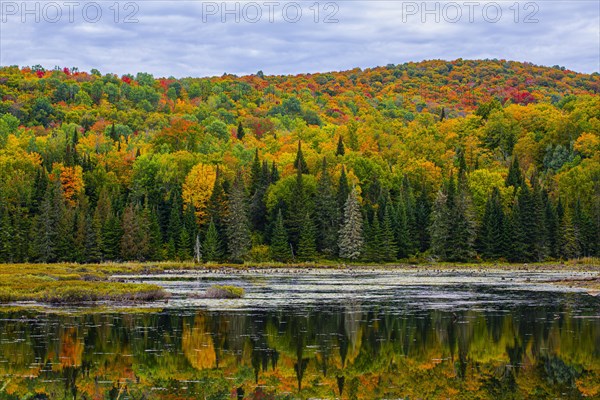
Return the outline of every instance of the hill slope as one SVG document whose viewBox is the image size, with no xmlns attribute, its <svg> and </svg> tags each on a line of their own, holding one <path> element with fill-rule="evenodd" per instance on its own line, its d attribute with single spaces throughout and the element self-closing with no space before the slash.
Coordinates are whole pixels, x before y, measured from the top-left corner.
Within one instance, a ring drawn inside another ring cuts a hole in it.
<svg viewBox="0 0 600 400">
<path fill-rule="evenodd" d="M 204 259 L 310 259 L 340 256 L 340 229 L 347 221 L 345 203 L 351 188 L 355 186 L 360 216 L 350 227 L 366 242 L 355 253 L 368 261 L 389 261 L 418 254 L 430 254 L 442 259 L 465 260 L 477 257 L 525 260 L 592 255 L 600 253 L 600 76 L 509 61 L 435 60 L 361 70 L 290 76 L 225 76 L 209 78 L 157 79 L 147 73 L 120 77 L 67 69 L 51 71 L 35 68 L 0 67 L 0 261 L 28 261 L 191 258 L 196 249 L 203 248 Z M 393 250 L 382 255 L 385 246 Z"/>
</svg>

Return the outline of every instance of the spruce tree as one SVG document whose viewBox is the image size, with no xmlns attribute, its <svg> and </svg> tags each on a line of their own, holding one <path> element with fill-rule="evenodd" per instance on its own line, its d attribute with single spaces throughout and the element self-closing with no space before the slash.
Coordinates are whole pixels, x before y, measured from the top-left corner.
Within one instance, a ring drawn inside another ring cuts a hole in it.
<svg viewBox="0 0 600 400">
<path fill-rule="evenodd" d="M 515 155 L 511 164 L 510 163 L 508 174 L 506 180 L 506 186 L 514 186 L 515 190 L 519 188 L 525 184 L 525 181 L 520 168 L 518 157 Z"/>
<path fill-rule="evenodd" d="M 250 225 L 246 209 L 246 202 L 244 185 L 241 175 L 238 174 L 230 193 L 228 205 L 228 215 L 226 223 L 226 229 L 228 241 L 227 243 L 230 259 L 235 262 L 241 262 L 245 258 L 249 251 L 251 246 Z"/>
<path fill-rule="evenodd" d="M 345 211 L 345 207 L 348 197 L 350 193 L 350 188 L 344 166 L 342 169 L 338 183 L 337 198 L 340 218 L 340 222 L 342 222 Z"/>
<path fill-rule="evenodd" d="M 308 212 L 306 212 L 303 220 L 302 225 L 300 232 L 297 255 L 300 260 L 305 261 L 313 261 L 316 257 L 316 240 L 315 229 L 313 221 Z"/>
<path fill-rule="evenodd" d="M 447 240 L 447 259 L 450 261 L 457 261 L 464 262 L 470 260 L 475 256 L 474 245 L 476 235 L 475 220 L 473 213 L 468 187 L 464 173 L 459 173 L 458 185 L 454 188 L 453 179 L 450 180 L 450 184 L 448 192 L 448 210 L 450 214 L 449 233 Z"/>
<path fill-rule="evenodd" d="M 417 228 L 416 237 L 417 250 L 424 253 L 429 247 L 429 232 L 428 228 L 430 224 L 431 204 L 426 192 L 423 188 L 419 197 L 415 204 L 415 223 Z"/>
<path fill-rule="evenodd" d="M 405 258 L 409 256 L 411 252 L 411 247 L 410 232 L 408 224 L 408 219 L 406 209 L 405 193 L 402 190 L 399 195 L 396 203 L 394 219 L 394 235 L 397 252 L 397 256 L 400 258 Z"/>
<path fill-rule="evenodd" d="M 478 249 L 483 257 L 489 259 L 497 259 L 502 257 L 507 252 L 505 246 L 504 240 L 505 236 L 504 231 L 505 221 L 505 217 L 498 188 L 494 187 L 486 203 L 482 223 L 480 228 L 478 241 L 479 247 Z"/>
<path fill-rule="evenodd" d="M 289 260 L 291 253 L 291 249 L 290 245 L 288 241 L 288 235 L 284 225 L 281 209 L 279 209 L 277 215 L 271 239 L 271 243 L 270 248 L 271 256 L 274 260 L 284 262 Z"/>
<path fill-rule="evenodd" d="M 339 228 L 340 215 L 332 180 L 327 167 L 327 161 L 323 157 L 321 172 L 317 184 L 317 191 L 315 201 L 315 210 L 317 225 L 317 238 L 318 250 L 322 253 L 328 256 L 334 256 L 337 252 L 337 236 Z"/>
<path fill-rule="evenodd" d="M 447 195 L 441 190 L 439 190 L 431 212 L 431 224 L 429 227 L 431 250 L 432 255 L 442 260 L 446 259 L 448 239 L 450 232 L 450 215 L 447 203 Z"/>
<path fill-rule="evenodd" d="M 393 215 L 391 200 L 388 200 L 384 209 L 383 219 L 381 225 L 382 257 L 383 261 L 394 261 L 396 258 L 398 250 L 396 246 L 394 235 L 392 213 Z"/>
<path fill-rule="evenodd" d="M 300 235 L 306 212 L 309 212 L 308 201 L 304 185 L 304 179 L 301 169 L 296 169 L 296 178 L 292 190 L 290 204 L 287 217 L 287 227 L 290 241 L 297 252 Z"/>
<path fill-rule="evenodd" d="M 370 224 L 366 224 L 369 218 L 366 215 L 364 219 L 365 245 L 365 250 L 363 256 L 364 259 L 369 262 L 379 262 L 383 259 L 382 254 L 383 241 L 382 238 L 382 231 L 377 213 L 374 213 Z"/>
<path fill-rule="evenodd" d="M 223 255 L 222 244 L 217 230 L 216 225 L 211 218 L 204 240 L 202 244 L 203 255 L 203 259 L 208 262 L 209 261 L 219 261 Z"/>
<path fill-rule="evenodd" d="M 353 189 L 348 196 L 345 207 L 343 220 L 339 234 L 338 245 L 340 257 L 346 259 L 355 260 L 360 257 L 363 247 L 362 216 L 358 199 L 356 189 Z"/>
<path fill-rule="evenodd" d="M 577 239 L 576 231 L 572 221 L 572 217 L 570 212 L 565 212 L 559 228 L 559 253 L 561 258 L 566 260 L 576 258 L 581 255 L 581 248 Z"/>
</svg>

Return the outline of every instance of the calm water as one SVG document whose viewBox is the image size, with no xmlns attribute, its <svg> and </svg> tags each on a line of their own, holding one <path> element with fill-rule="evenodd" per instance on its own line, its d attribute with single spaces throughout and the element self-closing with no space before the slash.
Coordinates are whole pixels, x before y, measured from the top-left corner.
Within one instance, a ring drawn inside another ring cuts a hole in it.
<svg viewBox="0 0 600 400">
<path fill-rule="evenodd" d="M 361 399 L 422 398 L 509 399 L 600 398 L 600 300 L 582 292 L 555 288 L 540 281 L 550 274 L 528 274 L 511 281 L 509 274 L 433 274 L 414 272 L 388 273 L 364 271 L 356 273 L 338 272 L 284 273 L 273 271 L 227 275 L 215 273 L 171 274 L 146 280 L 164 285 L 173 295 L 171 300 L 134 309 L 111 306 L 105 309 L 0 308 L 0 399 L 217 399 L 326 398 Z M 189 298 L 216 282 L 244 286 L 248 295 L 242 300 L 210 300 Z M 141 277 L 126 277 L 137 282 Z"/>
</svg>

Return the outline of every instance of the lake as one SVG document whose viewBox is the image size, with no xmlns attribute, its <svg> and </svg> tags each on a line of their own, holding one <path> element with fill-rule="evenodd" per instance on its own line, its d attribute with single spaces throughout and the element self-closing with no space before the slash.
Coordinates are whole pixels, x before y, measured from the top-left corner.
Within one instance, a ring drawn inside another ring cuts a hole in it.
<svg viewBox="0 0 600 400">
<path fill-rule="evenodd" d="M 354 270 L 264 270 L 229 273 L 220 271 L 174 272 L 153 276 L 121 276 L 123 280 L 159 283 L 173 295 L 169 300 L 150 304 L 59 307 L 20 304 L 0 309 L 0 399 L 334 399 L 442 399 L 449 398 L 488 399 L 600 398 L 600 299 L 579 290 L 549 285 L 545 280 L 565 275 L 559 272 L 441 272 L 418 270 L 389 271 L 364 269 Z M 244 286 L 247 296 L 237 300 L 194 299 L 214 283 Z"/>
</svg>

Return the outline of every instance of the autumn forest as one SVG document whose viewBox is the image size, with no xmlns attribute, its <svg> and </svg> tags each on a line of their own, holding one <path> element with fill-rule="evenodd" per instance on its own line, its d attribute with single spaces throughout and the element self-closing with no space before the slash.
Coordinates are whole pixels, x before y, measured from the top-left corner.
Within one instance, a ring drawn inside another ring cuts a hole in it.
<svg viewBox="0 0 600 400">
<path fill-rule="evenodd" d="M 146 73 L 119 76 L 94 70 L 83 73 L 76 68 L 0 67 L 0 262 L 80 262 L 172 260 L 206 262 L 318 262 L 322 260 L 379 263 L 411 260 L 536 262 L 600 256 L 600 74 L 580 74 L 558 66 L 550 67 L 500 60 L 437 60 L 327 73 L 272 77 L 261 72 L 246 76 L 226 75 L 208 78 L 158 78 Z"/>
</svg>

